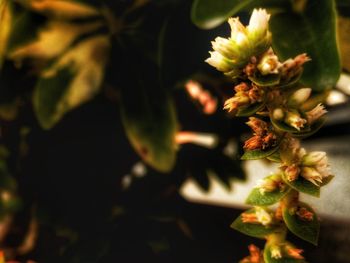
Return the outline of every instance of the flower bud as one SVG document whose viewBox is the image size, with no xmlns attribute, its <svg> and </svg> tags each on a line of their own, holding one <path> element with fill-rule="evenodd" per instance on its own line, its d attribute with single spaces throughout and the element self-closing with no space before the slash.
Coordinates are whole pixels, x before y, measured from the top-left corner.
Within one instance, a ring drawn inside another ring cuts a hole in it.
<svg viewBox="0 0 350 263">
<path fill-rule="evenodd" d="M 273 119 L 278 120 L 282 120 L 284 117 L 284 113 L 282 109 L 281 108 L 277 108 L 273 110 L 273 114 L 272 115 Z"/>
<path fill-rule="evenodd" d="M 255 49 L 255 53 L 258 53 L 259 51 L 263 52 L 268 49 L 271 44 L 271 34 L 268 30 L 268 24 L 270 17 L 270 15 L 263 9 L 254 9 L 252 14 L 250 18 L 249 24 L 247 27 L 248 34 L 248 38 L 252 47 Z"/>
<path fill-rule="evenodd" d="M 311 93 L 311 88 L 301 88 L 296 91 L 289 97 L 288 101 L 288 105 L 293 106 L 298 106 L 302 104 L 310 97 Z"/>
<path fill-rule="evenodd" d="M 291 182 L 297 179 L 299 175 L 300 171 L 299 165 L 298 167 L 296 164 L 293 164 L 289 166 L 285 169 L 285 173 L 287 180 Z"/>
<path fill-rule="evenodd" d="M 257 67 L 262 75 L 274 74 L 278 74 L 280 72 L 278 71 L 280 64 L 278 58 L 271 49 L 269 51 L 264 54 L 259 63 Z"/>
<path fill-rule="evenodd" d="M 272 223 L 273 218 L 272 217 L 266 210 L 260 207 L 256 207 L 255 209 L 256 209 L 255 213 L 258 221 L 259 222 L 263 225 L 266 226 Z"/>
<path fill-rule="evenodd" d="M 298 112 L 296 112 L 288 111 L 286 116 L 285 118 L 285 122 L 292 127 L 293 127 L 299 131 L 299 130 L 305 126 L 303 125 L 307 123 L 307 120 L 302 118 Z"/>
<path fill-rule="evenodd" d="M 302 165 L 307 166 L 314 166 L 320 164 L 320 162 L 327 162 L 327 157 L 325 152 L 318 151 L 314 151 L 306 154 L 302 157 Z"/>
<path fill-rule="evenodd" d="M 282 252 L 280 246 L 276 245 L 272 245 L 270 248 L 271 253 L 271 257 L 275 259 L 281 259 L 282 257 Z"/>
</svg>

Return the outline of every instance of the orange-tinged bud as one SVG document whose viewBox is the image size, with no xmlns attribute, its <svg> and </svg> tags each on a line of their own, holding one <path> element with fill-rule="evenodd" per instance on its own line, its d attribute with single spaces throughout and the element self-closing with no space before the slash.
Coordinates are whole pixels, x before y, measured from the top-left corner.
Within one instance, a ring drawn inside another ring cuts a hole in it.
<svg viewBox="0 0 350 263">
<path fill-rule="evenodd" d="M 305 221 L 312 221 L 313 219 L 314 214 L 310 211 L 305 208 L 306 207 L 303 207 L 299 208 L 296 212 L 296 213 L 300 219 L 301 219 Z"/>
<path fill-rule="evenodd" d="M 261 149 L 263 145 L 263 140 L 260 136 L 256 135 L 246 141 L 243 147 L 248 150 L 250 150 Z"/>
<path fill-rule="evenodd" d="M 298 178 L 300 171 L 300 169 L 298 165 L 294 164 L 293 164 L 289 166 L 285 169 L 285 173 L 287 180 L 291 182 L 292 181 L 296 180 Z"/>
</svg>

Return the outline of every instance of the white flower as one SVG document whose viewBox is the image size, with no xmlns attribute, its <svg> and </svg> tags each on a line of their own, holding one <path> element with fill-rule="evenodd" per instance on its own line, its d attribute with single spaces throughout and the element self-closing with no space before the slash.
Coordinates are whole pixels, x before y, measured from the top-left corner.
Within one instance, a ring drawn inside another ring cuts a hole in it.
<svg viewBox="0 0 350 263">
<path fill-rule="evenodd" d="M 306 117 L 310 126 L 313 123 L 326 113 L 327 113 L 327 111 L 322 104 L 318 104 L 316 107 L 311 110 L 307 112 L 306 113 Z"/>
<path fill-rule="evenodd" d="M 263 225 L 266 226 L 272 223 L 272 216 L 264 209 L 260 207 L 256 207 L 255 212 L 258 222 L 259 222 Z"/>
<path fill-rule="evenodd" d="M 266 51 L 271 45 L 271 35 L 268 29 L 268 21 L 270 16 L 262 9 L 254 10 L 248 26 L 244 27 L 238 18 L 229 18 L 228 20 L 231 30 L 230 38 L 217 37 L 212 43 L 212 45 L 214 52 L 210 52 L 211 57 L 205 61 L 232 78 L 237 78 L 242 68 L 248 64 L 253 56 L 257 56 Z"/>
<path fill-rule="evenodd" d="M 312 90 L 311 88 L 301 88 L 296 91 L 290 96 L 288 100 L 288 104 L 292 106 L 297 106 L 302 104 L 310 97 Z"/>
</svg>

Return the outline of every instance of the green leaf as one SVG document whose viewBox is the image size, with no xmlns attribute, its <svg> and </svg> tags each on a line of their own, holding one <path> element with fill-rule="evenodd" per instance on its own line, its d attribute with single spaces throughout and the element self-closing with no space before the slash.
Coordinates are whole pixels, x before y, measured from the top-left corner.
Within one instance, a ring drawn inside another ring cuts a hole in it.
<svg viewBox="0 0 350 263">
<path fill-rule="evenodd" d="M 306 263 L 306 261 L 302 259 L 296 259 L 288 257 L 285 255 L 284 254 L 282 258 L 273 258 L 271 254 L 271 245 L 266 245 L 264 249 L 264 259 L 265 263 Z M 284 251 L 283 246 L 282 244 L 281 247 L 282 251 Z M 289 243 L 288 244 L 289 246 Z"/>
<path fill-rule="evenodd" d="M 252 0 L 241 1 L 237 0 L 218 0 L 214 1 L 208 0 L 195 0 L 193 3 L 191 14 L 192 21 L 199 27 L 205 29 L 210 29 L 215 27 L 219 25 L 225 21 L 231 16 L 250 5 L 254 1 Z"/>
<path fill-rule="evenodd" d="M 159 68 L 155 62 L 150 59 L 147 55 L 137 48 L 134 39 L 125 39 L 125 44 L 119 48 L 114 50 L 117 54 L 113 55 L 116 59 L 119 75 L 117 76 L 116 83 L 120 90 L 120 111 L 122 120 L 126 134 L 131 144 L 135 150 L 144 161 L 153 168 L 161 172 L 166 173 L 171 171 L 175 164 L 177 146 L 175 142 L 175 136 L 178 130 L 176 110 L 169 94 L 165 88 L 160 84 L 159 73 Z"/>
<path fill-rule="evenodd" d="M 104 68 L 106 64 L 109 47 L 109 39 L 105 36 L 97 36 L 81 42 L 58 59 L 56 63 L 43 73 L 36 86 L 33 97 L 33 104 L 39 122 L 44 129 L 49 129 L 55 125 L 67 112 L 86 102 L 95 96 L 99 91 L 104 74 Z"/>
<path fill-rule="evenodd" d="M 336 17 L 335 6 L 333 0 L 326 0 L 322 1 L 314 0 L 307 0 L 305 5 L 293 12 L 292 9 L 276 14 L 271 18 L 270 27 L 273 39 L 273 46 L 279 57 L 283 59 L 287 59 L 306 52 L 311 58 L 311 62 L 306 63 L 301 81 L 305 84 L 319 91 L 333 87 L 338 79 L 340 72 L 340 63 L 336 39 L 336 27 L 335 23 Z"/>
<path fill-rule="evenodd" d="M 246 150 L 241 158 L 241 160 L 254 160 L 266 158 L 270 156 L 276 152 L 278 150 L 283 137 L 280 137 L 276 145 L 270 149 L 266 150 Z"/>
<path fill-rule="evenodd" d="M 319 233 L 320 224 L 316 214 L 311 207 L 304 203 L 299 202 L 297 209 L 304 208 L 313 213 L 313 217 L 311 221 L 304 220 L 299 217 L 295 212 L 295 207 L 291 208 L 285 207 L 283 210 L 283 218 L 289 230 L 294 234 L 302 239 L 307 241 L 315 245 L 317 245 Z"/>
<path fill-rule="evenodd" d="M 312 135 L 318 131 L 324 124 L 326 120 L 326 118 L 325 117 L 321 117 L 321 118 L 314 123 L 313 123 L 309 129 L 310 130 L 304 130 L 306 131 L 301 130 L 300 132 L 293 132 L 292 135 L 293 137 L 302 138 L 306 138 Z"/>
<path fill-rule="evenodd" d="M 195 0 L 192 6 L 191 17 L 194 24 L 201 28 L 206 29 L 210 29 L 215 27 L 219 25 L 225 21 L 230 17 L 234 15 L 243 10 L 248 10 L 254 7 L 280 7 L 285 6 L 288 1 L 278 0 L 247 0 L 243 1 L 237 0 L 218 0 L 214 1 L 210 0 Z"/>
<path fill-rule="evenodd" d="M 261 224 L 247 223 L 243 223 L 241 214 L 231 225 L 231 229 L 232 228 L 242 233 L 253 237 L 260 238 L 264 238 L 268 235 L 279 231 L 280 230 L 279 226 L 275 225 L 268 226 L 264 226 Z M 245 213 L 255 213 L 255 209 L 254 208 L 244 212 Z"/>
<path fill-rule="evenodd" d="M 7 44 L 10 36 L 12 19 L 11 1 L 7 0 L 0 0 L 0 26 L 1 24 L 0 31 L 0 69 L 2 68 L 2 64 L 4 59 L 7 48 Z"/>
<path fill-rule="evenodd" d="M 271 192 L 266 192 L 262 195 L 258 187 L 254 188 L 249 195 L 246 201 L 246 203 L 254 206 L 268 206 L 276 203 L 287 194 L 290 188 L 287 186 L 282 190 L 278 188 L 275 190 Z M 269 178 L 272 176 L 269 176 L 265 178 Z"/>
<path fill-rule="evenodd" d="M 271 124 L 272 122 L 273 126 L 279 130 L 286 132 L 293 133 L 291 132 L 295 132 L 299 131 L 295 128 L 290 126 L 283 121 L 280 121 L 275 119 L 271 117 L 270 120 L 271 118 Z"/>
<path fill-rule="evenodd" d="M 177 125 L 175 109 L 173 104 L 168 95 L 163 94 L 162 98 L 159 100 L 151 94 L 147 94 L 145 87 L 140 86 L 134 96 L 132 97 L 122 94 L 120 106 L 121 108 L 121 114 L 126 133 L 132 145 L 138 154 L 142 157 L 145 162 L 157 170 L 164 172 L 169 172 L 175 164 L 176 154 L 175 136 L 177 129 Z"/>
<path fill-rule="evenodd" d="M 308 194 L 312 196 L 319 197 L 320 195 L 320 188 L 304 178 L 305 177 L 299 176 L 296 180 L 289 182 L 291 181 L 288 181 L 284 173 L 283 173 L 282 177 L 285 182 L 290 186 L 296 190 L 300 191 L 300 192 Z"/>
<path fill-rule="evenodd" d="M 273 162 L 280 163 L 281 161 L 280 155 L 278 151 L 277 151 L 271 155 L 267 157 L 267 159 Z"/>
<path fill-rule="evenodd" d="M 252 76 L 248 77 L 253 83 L 259 86 L 263 87 L 274 86 L 279 84 L 280 80 L 280 75 L 278 74 L 261 75 L 259 72 L 254 72 L 256 73 Z"/>
<path fill-rule="evenodd" d="M 250 116 L 263 109 L 265 105 L 265 103 L 263 102 L 259 103 L 255 103 L 243 108 L 239 109 L 236 115 L 236 116 L 241 117 Z"/>
</svg>

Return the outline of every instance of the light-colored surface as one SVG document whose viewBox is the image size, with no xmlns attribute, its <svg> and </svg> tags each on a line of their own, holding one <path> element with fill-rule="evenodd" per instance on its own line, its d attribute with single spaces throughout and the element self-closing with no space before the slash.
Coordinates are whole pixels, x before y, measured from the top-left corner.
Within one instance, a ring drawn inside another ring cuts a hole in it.
<svg viewBox="0 0 350 263">
<path fill-rule="evenodd" d="M 300 198 L 313 206 L 319 214 L 349 220 L 350 218 L 350 136 L 314 140 L 302 144 L 308 150 L 326 151 L 328 155 L 331 167 L 332 174 L 336 176 L 330 184 L 321 189 L 321 198 L 316 198 L 304 195 Z M 210 204 L 221 205 L 235 207 L 245 207 L 244 202 L 250 191 L 256 184 L 257 180 L 268 175 L 276 170 L 276 165 L 270 164 L 260 160 L 255 161 L 245 161 L 244 166 L 247 176 L 247 181 L 232 180 L 232 191 L 228 192 L 215 178 L 215 176 L 211 176 L 211 185 L 208 194 L 202 191 L 193 180 L 188 180 L 184 185 L 181 192 L 185 198 L 192 201 Z"/>
</svg>

